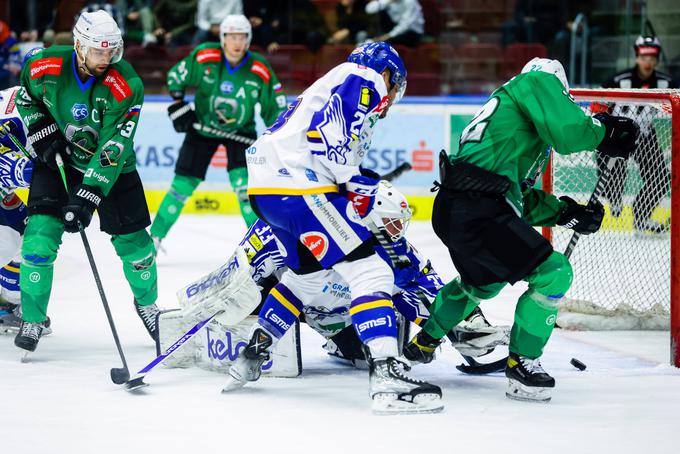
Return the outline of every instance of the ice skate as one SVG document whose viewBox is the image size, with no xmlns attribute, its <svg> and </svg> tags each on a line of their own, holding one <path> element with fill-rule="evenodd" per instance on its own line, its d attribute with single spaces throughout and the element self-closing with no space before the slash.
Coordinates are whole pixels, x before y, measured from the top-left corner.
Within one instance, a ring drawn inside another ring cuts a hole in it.
<svg viewBox="0 0 680 454">
<path fill-rule="evenodd" d="M 157 318 L 160 313 L 160 309 L 154 304 L 144 306 L 137 304 L 137 300 L 134 300 L 135 309 L 152 339 L 156 341 L 158 337 Z"/>
<path fill-rule="evenodd" d="M 9 333 L 17 333 L 20 329 L 22 321 L 21 317 L 20 308 L 18 305 L 6 302 L 0 302 L 0 334 Z"/>
<path fill-rule="evenodd" d="M 28 359 L 28 354 L 33 352 L 36 350 L 38 342 L 43 332 L 43 323 L 32 323 L 23 321 L 20 329 L 14 341 L 15 345 L 20 349 L 22 354 L 21 361 L 26 363 Z"/>
<path fill-rule="evenodd" d="M 542 368 L 539 358 L 533 359 L 521 356 L 514 353 L 510 353 L 505 370 L 505 374 L 509 380 L 508 389 L 506 392 L 506 397 L 516 400 L 535 402 L 549 402 L 551 399 L 551 389 L 555 387 L 555 380 Z"/>
<path fill-rule="evenodd" d="M 241 351 L 237 359 L 231 366 L 229 370 L 229 379 L 221 391 L 225 393 L 242 388 L 248 381 L 257 381 L 261 375 L 261 367 L 269 358 L 269 351 L 273 344 L 273 339 L 271 335 L 262 328 L 257 328 L 253 333 L 249 342 L 245 349 Z"/>
<path fill-rule="evenodd" d="M 474 312 L 465 320 L 452 329 L 450 337 L 453 346 L 463 355 L 473 357 L 483 356 L 492 352 L 496 346 L 509 344 L 510 326 L 492 326 L 486 319 L 479 308 L 476 308 Z"/>
<path fill-rule="evenodd" d="M 436 348 L 441 344 L 442 340 L 436 340 L 429 335 L 422 329 L 404 348 L 402 354 L 407 360 L 413 364 L 428 363 L 432 361 L 435 357 Z"/>
<path fill-rule="evenodd" d="M 373 401 L 372 411 L 376 414 L 386 415 L 395 414 L 427 413 L 435 413 L 444 410 L 441 401 L 441 388 L 435 385 L 408 377 L 404 373 L 405 365 L 394 358 L 369 360 L 369 393 Z"/>
</svg>

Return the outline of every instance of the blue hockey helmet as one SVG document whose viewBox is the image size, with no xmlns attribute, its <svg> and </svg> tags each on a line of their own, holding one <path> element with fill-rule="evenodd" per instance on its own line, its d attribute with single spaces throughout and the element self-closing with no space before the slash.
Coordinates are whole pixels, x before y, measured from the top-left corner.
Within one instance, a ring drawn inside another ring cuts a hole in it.
<svg viewBox="0 0 680 454">
<path fill-rule="evenodd" d="M 398 102 L 405 93 L 407 72 L 403 61 L 396 50 L 389 44 L 385 42 L 375 42 L 361 45 L 353 50 L 346 61 L 368 67 L 380 73 L 389 68 L 390 73 L 390 82 L 393 87 L 397 87 L 398 91 L 394 103 Z"/>
<path fill-rule="evenodd" d="M 23 58 L 22 62 L 22 66 L 25 65 L 28 60 L 39 52 L 45 48 L 41 47 L 34 47 L 27 51 Z"/>
</svg>

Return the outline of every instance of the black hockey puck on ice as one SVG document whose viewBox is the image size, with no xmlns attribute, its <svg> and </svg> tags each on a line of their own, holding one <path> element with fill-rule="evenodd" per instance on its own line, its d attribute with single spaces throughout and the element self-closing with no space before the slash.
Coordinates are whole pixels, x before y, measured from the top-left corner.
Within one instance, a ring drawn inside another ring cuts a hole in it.
<svg viewBox="0 0 680 454">
<path fill-rule="evenodd" d="M 570 362 L 570 364 L 581 371 L 585 370 L 586 369 L 586 365 L 582 362 L 575 358 L 572 358 Z"/>
</svg>

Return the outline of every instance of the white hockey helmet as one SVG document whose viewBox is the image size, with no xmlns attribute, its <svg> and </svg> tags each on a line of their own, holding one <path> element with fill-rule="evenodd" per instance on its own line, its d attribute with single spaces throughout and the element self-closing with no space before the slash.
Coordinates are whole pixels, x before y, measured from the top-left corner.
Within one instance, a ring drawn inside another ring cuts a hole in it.
<svg viewBox="0 0 680 454">
<path fill-rule="evenodd" d="M 569 90 L 569 85 L 565 71 L 561 63 L 557 60 L 535 57 L 524 66 L 521 73 L 526 73 L 534 71 L 538 71 L 553 74 L 558 78 L 567 91 Z"/>
<path fill-rule="evenodd" d="M 245 33 L 247 37 L 246 49 L 250 46 L 252 35 L 252 28 L 249 20 L 243 15 L 227 15 L 220 24 L 220 42 L 222 47 L 224 48 L 224 35 L 230 33 Z"/>
<path fill-rule="evenodd" d="M 393 242 L 398 241 L 406 232 L 412 216 L 412 211 L 409 206 L 406 197 L 389 182 L 384 180 L 380 180 L 373 208 L 369 214 L 369 220 L 375 224 L 379 229 L 388 235 L 389 239 Z"/>
<path fill-rule="evenodd" d="M 105 10 L 99 10 L 94 12 L 84 12 L 79 16 L 77 21 L 73 30 L 74 42 L 74 48 L 79 43 L 80 51 L 80 58 L 85 59 L 90 49 L 112 50 L 114 51 L 109 64 L 114 64 L 121 60 L 124 48 L 122 35 L 118 26 L 112 17 Z"/>
</svg>

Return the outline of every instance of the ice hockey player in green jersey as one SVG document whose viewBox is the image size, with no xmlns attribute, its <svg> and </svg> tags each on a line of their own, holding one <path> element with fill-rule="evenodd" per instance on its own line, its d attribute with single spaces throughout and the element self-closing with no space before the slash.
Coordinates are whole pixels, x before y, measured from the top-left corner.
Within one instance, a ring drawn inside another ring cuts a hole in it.
<svg viewBox="0 0 680 454">
<path fill-rule="evenodd" d="M 246 193 L 248 182 L 245 152 L 252 140 L 238 140 L 238 136 L 255 140 L 255 105 L 260 104 L 260 115 L 268 127 L 286 107 L 286 99 L 280 83 L 268 63 L 260 54 L 248 50 L 252 35 L 251 25 L 247 18 L 241 15 L 228 15 L 220 25 L 220 43 L 206 43 L 199 46 L 188 56 L 175 65 L 169 72 L 167 82 L 169 91 L 175 102 L 167 109 L 175 130 L 186 135 L 180 150 L 171 187 L 160 206 L 151 229 L 151 235 L 158 245 L 178 218 L 185 203 L 199 184 L 205 177 L 208 166 L 215 151 L 221 145 L 226 146 L 228 162 L 227 166 L 230 183 L 236 194 L 242 215 L 247 225 L 252 225 L 257 218 L 251 207 Z M 185 90 L 189 87 L 196 87 L 195 108 L 184 100 Z"/>
<path fill-rule="evenodd" d="M 122 60 L 123 42 L 120 31 L 114 20 L 103 9 L 95 12 L 80 14 L 73 31 L 75 46 L 55 46 L 39 51 L 26 62 L 20 76 L 22 88 L 17 97 L 17 107 L 28 129 L 28 138 L 36 154 L 33 178 L 28 197 L 28 218 L 22 249 L 21 298 L 23 309 L 23 323 L 15 341 L 16 346 L 27 351 L 35 351 L 42 331 L 42 323 L 46 319 L 53 278 L 53 267 L 64 231 L 75 232 L 89 225 L 94 211 L 98 210 L 101 230 L 111 235 L 113 247 L 123 263 L 123 271 L 134 296 L 134 305 L 147 330 L 155 337 L 157 280 L 153 243 L 145 228 L 151 223 L 141 181 L 136 168 L 133 140 L 144 96 L 142 82 L 129 63 Z M 64 160 L 69 192 L 65 188 L 54 158 L 58 153 Z"/>
<path fill-rule="evenodd" d="M 434 350 L 451 328 L 470 314 L 481 301 L 495 297 L 506 284 L 525 280 L 529 287 L 517 301 L 505 374 L 509 378 L 508 397 L 523 400 L 548 401 L 555 381 L 541 366 L 539 359 L 554 327 L 558 303 L 572 283 L 572 268 L 567 258 L 552 247 L 533 226 L 564 226 L 582 234 L 590 234 L 598 231 L 605 213 L 600 201 L 584 206 L 565 196 L 558 198 L 533 186 L 547 164 L 552 148 L 561 155 L 597 149 L 600 154 L 609 158 L 627 158 L 634 147 L 637 127 L 630 119 L 602 114 L 589 117 L 572 100 L 562 65 L 557 60 L 535 59 L 527 64 L 521 73 L 496 90 L 462 133 L 459 152 L 450 158 L 443 156 L 441 186 L 434 203 L 432 223 L 435 232 L 445 245 L 460 276 L 445 285 L 437 296 L 430 310 L 430 319 L 404 350 L 404 354 L 410 361 L 427 362 L 432 360 Z"/>
</svg>

